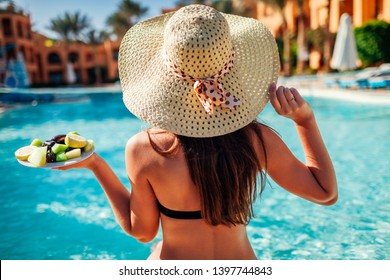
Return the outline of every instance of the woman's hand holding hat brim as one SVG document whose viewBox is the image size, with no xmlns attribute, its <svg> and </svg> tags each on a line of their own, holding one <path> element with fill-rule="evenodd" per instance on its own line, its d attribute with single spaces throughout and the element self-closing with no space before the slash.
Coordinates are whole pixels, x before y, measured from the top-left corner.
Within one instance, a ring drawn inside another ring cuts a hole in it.
<svg viewBox="0 0 390 280">
<path fill-rule="evenodd" d="M 313 112 L 309 104 L 306 102 L 295 88 L 290 88 L 282 86 L 277 87 L 275 83 L 272 83 L 269 88 L 270 98 L 270 102 L 274 108 L 277 113 L 282 116 L 292 119 L 296 124 L 300 125 L 314 118 Z"/>
</svg>

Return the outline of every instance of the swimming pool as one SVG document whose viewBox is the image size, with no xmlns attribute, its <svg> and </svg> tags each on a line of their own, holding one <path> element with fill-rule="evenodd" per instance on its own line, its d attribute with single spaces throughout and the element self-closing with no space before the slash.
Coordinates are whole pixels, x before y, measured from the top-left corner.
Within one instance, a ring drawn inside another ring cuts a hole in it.
<svg viewBox="0 0 390 280">
<path fill-rule="evenodd" d="M 33 137 L 49 138 L 55 134 L 76 130 L 95 141 L 96 149 L 109 163 L 123 182 L 128 185 L 123 156 L 125 143 L 130 136 L 147 127 L 128 112 L 121 101 L 121 95 L 102 94 L 71 103 L 49 103 L 17 107 L 0 114 L 0 259 L 146 259 L 153 243 L 143 244 L 126 235 L 117 224 L 101 188 L 90 172 L 83 170 L 74 170 L 65 172 L 27 168 L 18 164 L 14 157 L 15 149 L 29 143 Z M 248 226 L 248 235 L 259 259 L 390 259 L 390 169 L 390 106 L 372 105 L 308 97 L 309 101 L 314 109 L 323 136 L 335 165 L 339 187 L 339 200 L 336 205 L 328 207 L 315 205 L 289 194 L 272 182 L 268 184 L 261 198 L 256 201 L 255 217 Z M 276 115 L 269 104 L 261 114 L 260 119 L 275 128 L 298 157 L 302 159 L 303 155 L 294 127 L 291 122 Z M 160 232 L 156 240 L 162 237 Z"/>
</svg>

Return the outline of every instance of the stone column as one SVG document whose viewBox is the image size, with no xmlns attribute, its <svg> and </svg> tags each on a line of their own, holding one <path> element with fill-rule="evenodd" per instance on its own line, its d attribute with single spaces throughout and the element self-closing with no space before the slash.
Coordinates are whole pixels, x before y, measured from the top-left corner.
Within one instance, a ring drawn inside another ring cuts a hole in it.
<svg viewBox="0 0 390 280">
<path fill-rule="evenodd" d="M 376 2 L 371 0 L 354 0 L 353 3 L 353 23 L 355 27 L 361 26 L 368 21 L 376 18 L 375 12 L 376 10 Z"/>
<path fill-rule="evenodd" d="M 382 19 L 388 22 L 390 22 L 390 0 L 383 0 L 383 4 Z"/>
</svg>

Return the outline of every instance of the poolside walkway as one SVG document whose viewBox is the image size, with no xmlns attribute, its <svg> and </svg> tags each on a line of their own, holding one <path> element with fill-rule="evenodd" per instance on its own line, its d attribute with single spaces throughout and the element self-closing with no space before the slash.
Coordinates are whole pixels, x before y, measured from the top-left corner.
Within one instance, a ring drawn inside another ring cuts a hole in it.
<svg viewBox="0 0 390 280">
<path fill-rule="evenodd" d="M 340 88 L 336 85 L 331 87 L 325 87 L 325 79 L 330 77 L 326 75 L 313 75 L 311 76 L 295 76 L 286 78 L 284 77 L 281 78 L 278 83 L 286 85 L 288 87 L 293 87 L 299 89 L 300 93 L 304 96 L 315 96 L 323 98 L 327 98 L 345 100 L 363 103 L 390 105 L 390 90 L 385 88 L 375 89 L 364 89 L 352 88 L 346 89 Z"/>
<path fill-rule="evenodd" d="M 278 82 L 278 84 L 282 84 L 288 87 L 293 87 L 298 89 L 303 96 L 310 96 L 351 101 L 360 103 L 373 104 L 390 105 L 390 90 L 384 88 L 374 89 L 363 89 L 353 88 L 345 89 L 341 88 L 336 85 L 329 87 L 325 86 L 325 81 L 330 78 L 340 77 L 343 74 L 328 74 L 324 75 L 313 75 L 303 76 L 281 77 Z M 44 96 L 45 95 L 54 95 L 62 98 L 66 97 L 83 96 L 86 94 L 105 94 L 109 93 L 114 94 L 120 94 L 121 90 L 119 84 L 114 84 L 103 87 L 76 87 L 54 88 L 41 88 L 19 89 L 8 89 L 0 88 L 0 94 L 10 94 L 14 95 L 17 93 L 22 96 L 31 95 L 35 96 L 35 98 Z M 5 104 L 0 101 L 0 113 L 12 108 L 13 104 Z"/>
</svg>

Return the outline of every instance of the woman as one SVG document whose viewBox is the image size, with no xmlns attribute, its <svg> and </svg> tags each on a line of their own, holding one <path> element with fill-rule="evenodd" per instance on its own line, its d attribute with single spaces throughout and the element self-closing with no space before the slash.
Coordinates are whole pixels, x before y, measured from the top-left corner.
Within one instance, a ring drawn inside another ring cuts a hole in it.
<svg viewBox="0 0 390 280">
<path fill-rule="evenodd" d="M 94 172 L 109 200 L 118 222 L 125 231 L 142 242 L 150 242 L 157 234 L 161 219 L 163 241 L 156 246 L 149 259 L 256 259 L 255 254 L 247 237 L 246 226 L 253 214 L 252 205 L 255 198 L 263 190 L 266 174 L 288 191 L 312 202 L 324 205 L 334 204 L 337 199 L 337 185 L 332 163 L 318 129 L 312 109 L 296 90 L 275 85 L 279 69 L 278 54 L 274 38 L 264 26 L 256 20 L 230 15 L 224 15 L 209 7 L 200 5 L 189 5 L 174 13 L 161 16 L 139 23 L 127 32 L 120 49 L 119 70 L 124 102 L 128 109 L 141 119 L 151 124 L 151 128 L 132 137 L 125 146 L 126 169 L 132 188 L 128 191 L 104 160 L 97 154 L 78 164 L 60 169 L 86 168 Z M 306 164 L 300 163 L 273 130 L 254 121 L 269 99 L 278 114 L 290 118 L 294 122 L 306 156 Z M 260 174 L 260 187 L 255 178 Z"/>
</svg>

